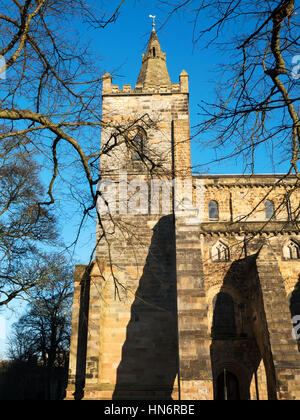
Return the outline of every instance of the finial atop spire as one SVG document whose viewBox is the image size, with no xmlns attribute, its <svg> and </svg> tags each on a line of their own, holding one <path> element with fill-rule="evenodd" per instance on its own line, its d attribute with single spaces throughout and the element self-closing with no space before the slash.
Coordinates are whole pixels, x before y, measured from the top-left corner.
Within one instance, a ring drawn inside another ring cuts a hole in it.
<svg viewBox="0 0 300 420">
<path fill-rule="evenodd" d="M 153 31 L 155 31 L 155 24 L 156 26 L 155 22 L 156 16 L 150 15 L 149 14 L 149 18 L 153 19 L 152 28 L 153 26 Z"/>
</svg>

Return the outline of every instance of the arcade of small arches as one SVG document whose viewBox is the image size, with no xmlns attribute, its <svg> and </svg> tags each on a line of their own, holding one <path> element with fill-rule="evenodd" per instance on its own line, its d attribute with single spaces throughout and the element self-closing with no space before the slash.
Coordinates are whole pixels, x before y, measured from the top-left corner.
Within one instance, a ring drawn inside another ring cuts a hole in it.
<svg viewBox="0 0 300 420">
<path fill-rule="evenodd" d="M 223 262 L 230 261 L 230 247 L 222 240 L 218 240 L 216 244 L 212 246 L 211 253 L 211 260 L 218 262 Z M 283 247 L 282 253 L 284 260 L 300 260 L 300 245 L 297 240 L 290 239 Z"/>
</svg>

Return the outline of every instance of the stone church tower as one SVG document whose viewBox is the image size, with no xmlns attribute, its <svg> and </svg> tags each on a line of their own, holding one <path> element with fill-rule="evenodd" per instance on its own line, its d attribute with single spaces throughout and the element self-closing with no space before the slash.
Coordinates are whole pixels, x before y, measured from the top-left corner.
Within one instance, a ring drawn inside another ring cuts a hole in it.
<svg viewBox="0 0 300 420">
<path fill-rule="evenodd" d="M 291 194 L 286 206 L 279 205 L 293 188 L 294 177 L 283 178 L 275 175 L 220 175 L 194 176 L 191 171 L 188 74 L 183 70 L 179 77 L 179 83 L 171 83 L 165 56 L 153 28 L 135 88 L 113 85 L 111 75 L 105 74 L 103 82 L 103 122 L 108 124 L 102 131 L 101 150 L 110 152 L 102 155 L 100 170 L 102 180 L 113 186 L 105 201 L 111 212 L 98 219 L 96 257 L 92 266 L 76 266 L 71 345 L 67 399 L 86 399 L 300 399 L 300 347 L 292 334 L 294 328 L 290 318 L 300 314 L 300 238 L 298 225 L 292 217 L 300 202 L 300 193 Z M 121 132 L 125 140 L 115 147 L 110 147 Z M 158 195 L 154 185 L 161 186 Z M 185 192 L 190 188 L 188 201 Z"/>
</svg>

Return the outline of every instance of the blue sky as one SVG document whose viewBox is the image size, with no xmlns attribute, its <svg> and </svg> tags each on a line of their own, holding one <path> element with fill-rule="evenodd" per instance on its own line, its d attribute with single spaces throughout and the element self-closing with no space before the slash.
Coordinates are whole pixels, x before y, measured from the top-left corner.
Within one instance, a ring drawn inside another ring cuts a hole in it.
<svg viewBox="0 0 300 420">
<path fill-rule="evenodd" d="M 87 30 L 86 34 L 88 38 L 92 39 L 92 46 L 102 58 L 103 72 L 109 72 L 115 76 L 113 83 L 121 85 L 126 84 L 135 85 L 141 65 L 141 57 L 146 48 L 152 28 L 152 21 L 148 15 L 156 15 L 158 35 L 163 51 L 167 54 L 167 64 L 172 82 L 177 83 L 181 72 L 184 68 L 190 75 L 190 118 L 192 130 L 201 120 L 201 116 L 198 115 L 200 102 L 214 103 L 216 95 L 215 93 L 220 79 L 220 67 L 230 64 L 229 54 L 242 54 L 236 50 L 226 51 L 223 46 L 219 49 L 216 43 L 207 47 L 204 40 L 199 42 L 196 46 L 192 44 L 193 28 L 193 16 L 188 12 L 175 14 L 160 31 L 160 26 L 165 20 L 165 13 L 152 5 L 157 5 L 156 1 L 138 1 L 133 0 L 125 2 L 121 9 L 116 23 L 95 31 Z M 194 166 L 201 164 L 200 170 L 204 173 L 234 174 L 247 172 L 244 161 L 240 157 L 215 163 L 205 164 L 214 160 L 216 156 L 214 149 L 205 145 L 202 137 L 202 144 L 196 139 L 192 141 L 192 162 Z M 267 155 L 268 151 L 263 147 L 259 147 L 257 151 L 255 173 L 283 172 L 287 169 L 286 165 L 276 166 L 272 165 Z M 247 26 L 230 25 L 227 35 L 219 40 L 226 43 L 236 35 L 248 30 Z M 226 155 L 229 151 L 225 149 L 218 152 L 218 157 Z M 111 1 L 111 7 L 115 5 L 119 1 Z M 210 19 L 200 24 L 208 25 Z M 210 141 L 206 137 L 204 141 Z"/>
<path fill-rule="evenodd" d="M 141 4 L 133 1 L 128 3 L 121 9 L 119 18 L 116 24 L 105 29 L 97 31 L 94 42 L 98 44 L 103 58 L 103 69 L 117 76 L 112 82 L 119 85 L 128 84 L 135 85 L 141 66 L 142 54 L 145 52 L 152 28 L 152 21 L 149 17 L 150 13 L 156 15 L 158 34 L 162 49 L 167 55 L 167 64 L 172 83 L 178 83 L 181 70 L 185 69 L 190 74 L 190 104 L 191 126 L 197 125 L 198 104 L 201 99 L 206 101 L 213 100 L 215 86 L 214 81 L 216 68 L 220 58 L 214 49 L 200 48 L 195 49 L 191 41 L 192 37 L 192 25 L 186 22 L 181 15 L 175 16 L 163 29 L 158 30 L 165 17 L 152 7 L 150 2 Z M 193 164 L 197 164 L 200 152 L 199 146 L 195 144 L 193 148 Z M 215 157 L 206 151 L 207 162 Z M 232 172 L 239 172 L 239 168 L 232 168 Z M 130 3 L 135 7 L 129 7 Z M 203 158 L 203 150 L 200 151 Z M 216 172 L 217 168 L 212 171 Z"/>
</svg>

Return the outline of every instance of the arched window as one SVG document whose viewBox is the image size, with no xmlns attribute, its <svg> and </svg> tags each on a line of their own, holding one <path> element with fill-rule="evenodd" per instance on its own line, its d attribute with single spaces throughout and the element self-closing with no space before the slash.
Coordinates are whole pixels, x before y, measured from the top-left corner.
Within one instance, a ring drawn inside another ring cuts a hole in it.
<svg viewBox="0 0 300 420">
<path fill-rule="evenodd" d="M 219 213 L 218 202 L 213 200 L 209 202 L 209 219 L 212 220 L 219 220 Z"/>
<path fill-rule="evenodd" d="M 293 260 L 300 259 L 300 245 L 292 240 L 290 240 L 287 245 L 284 246 L 283 250 L 283 254 L 285 259 Z"/>
<path fill-rule="evenodd" d="M 212 336 L 215 340 L 216 338 L 223 339 L 227 337 L 236 337 L 236 332 L 235 311 L 233 298 L 228 293 L 220 292 L 215 297 L 213 301 L 213 315 Z"/>
<path fill-rule="evenodd" d="M 212 260 L 215 261 L 229 261 L 230 259 L 230 254 L 229 247 L 225 244 L 223 242 L 219 241 L 212 247 L 212 254 L 211 252 Z"/>
<path fill-rule="evenodd" d="M 142 160 L 143 152 L 144 154 L 145 144 L 145 140 L 146 136 L 145 132 L 141 129 L 140 128 L 132 141 L 133 148 L 133 152 L 132 156 L 133 160 Z"/>
<path fill-rule="evenodd" d="M 155 59 L 156 55 L 156 50 L 154 46 L 153 48 L 153 56 Z"/>
<path fill-rule="evenodd" d="M 298 246 L 295 242 L 291 241 L 291 242 L 288 246 L 289 251 L 289 255 L 290 259 L 298 259 L 300 258 L 299 245 Z"/>
<path fill-rule="evenodd" d="M 265 217 L 266 219 L 270 219 L 274 217 L 274 205 L 273 201 L 269 200 L 268 199 L 265 203 Z"/>
</svg>

